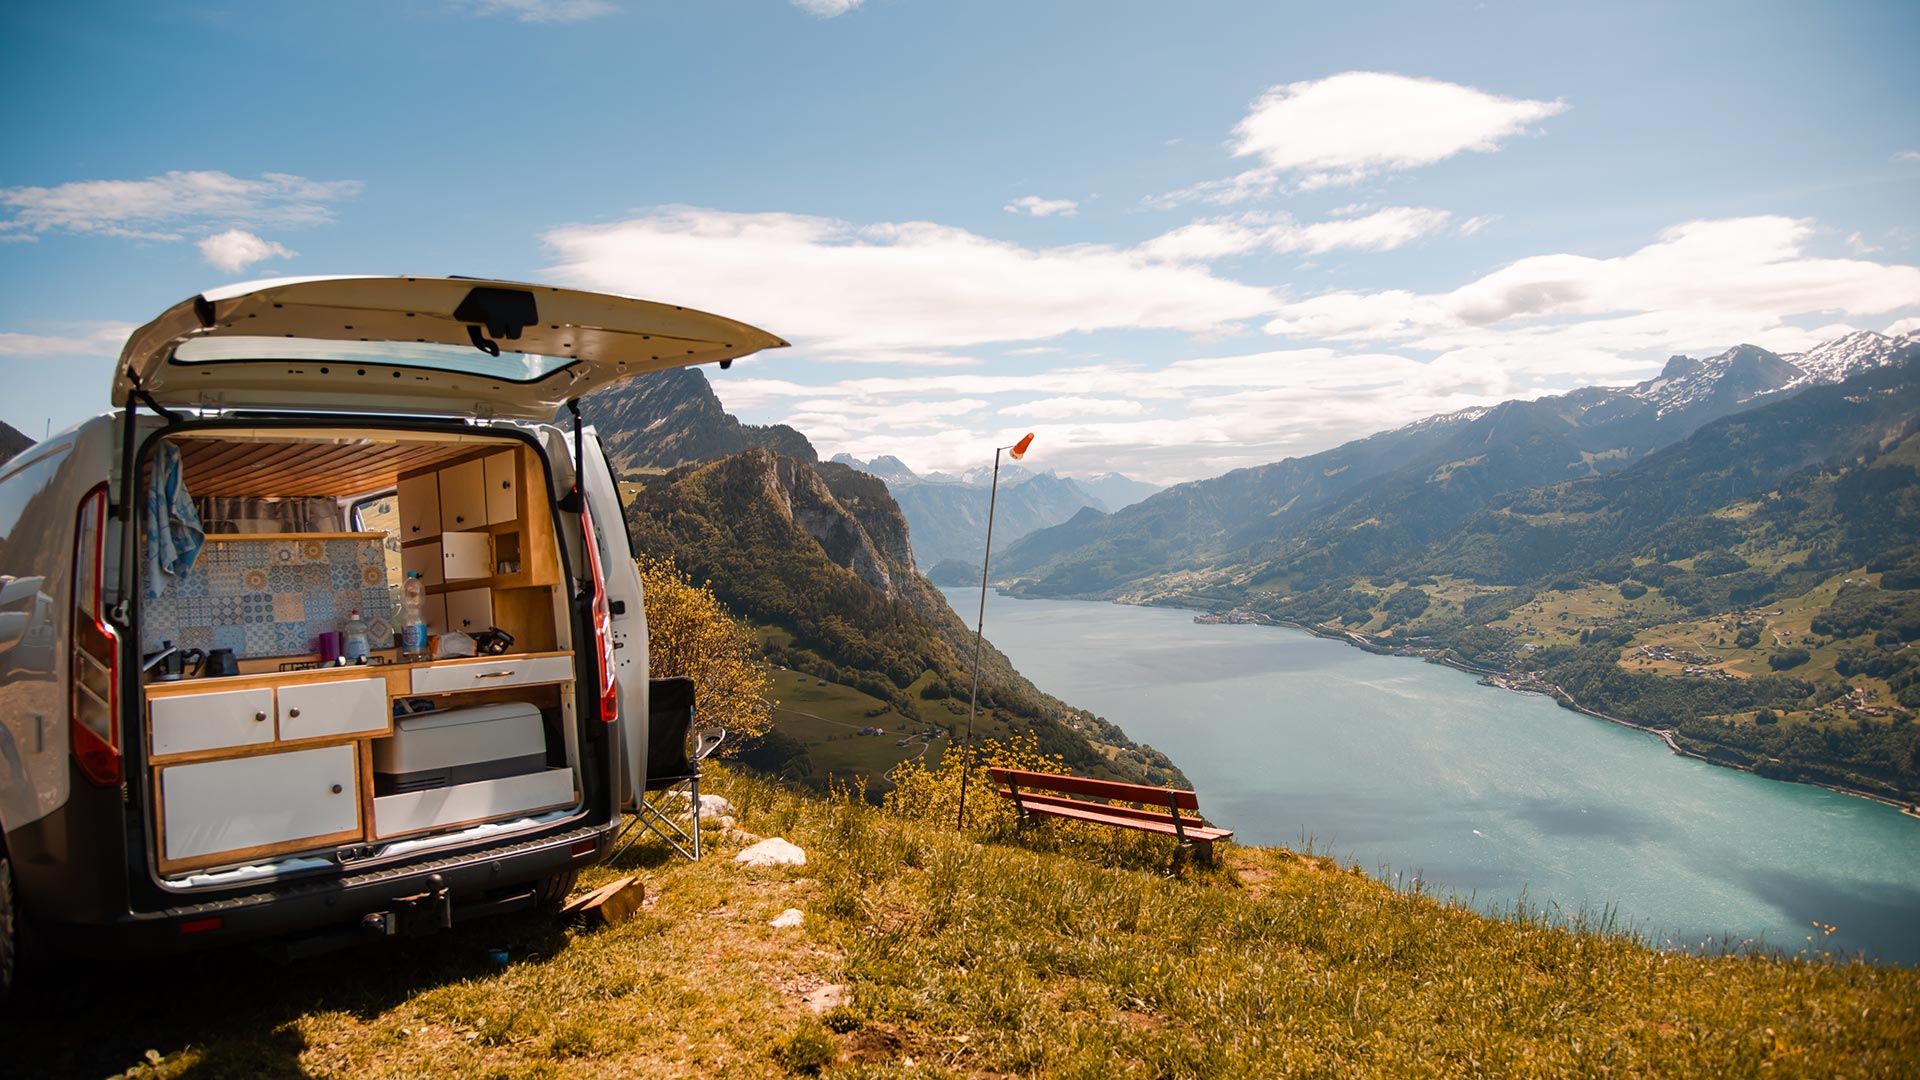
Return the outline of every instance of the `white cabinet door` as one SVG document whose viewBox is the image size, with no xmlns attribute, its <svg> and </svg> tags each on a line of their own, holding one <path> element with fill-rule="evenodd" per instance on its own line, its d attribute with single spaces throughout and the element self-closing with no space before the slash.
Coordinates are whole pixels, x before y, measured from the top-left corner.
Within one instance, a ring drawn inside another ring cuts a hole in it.
<svg viewBox="0 0 1920 1080">
<path fill-rule="evenodd" d="M 436 536 L 441 532 L 440 500 L 436 474 L 427 474 L 399 480 L 397 486 L 400 521 L 400 540 L 404 542 Z"/>
<path fill-rule="evenodd" d="M 490 534 L 479 532 L 460 532 L 446 531 L 441 538 L 442 566 L 442 579 L 448 582 L 488 577 L 493 575 L 492 554 L 492 538 Z"/>
<path fill-rule="evenodd" d="M 449 629 L 471 635 L 485 630 L 493 626 L 492 596 L 489 588 L 476 588 L 443 593 L 446 604 L 446 621 Z"/>
<path fill-rule="evenodd" d="M 487 504 L 484 467 L 481 460 L 477 459 L 441 470 L 439 475 L 440 516 L 442 528 L 447 531 L 478 528 L 486 523 Z"/>
<path fill-rule="evenodd" d="M 355 831 L 360 827 L 356 747 L 343 745 L 167 767 L 159 769 L 165 858 L 179 860 Z"/>
<path fill-rule="evenodd" d="M 518 516 L 518 496 L 517 451 L 508 450 L 483 459 L 486 500 L 486 519 L 488 524 L 496 524 L 516 520 Z"/>
<path fill-rule="evenodd" d="M 370 678 L 289 685 L 278 690 L 279 739 L 286 740 L 387 731 L 391 727 L 386 678 L 378 676 Z"/>
<path fill-rule="evenodd" d="M 405 547 L 401 550 L 402 573 L 420 572 L 423 585 L 442 584 L 442 546 L 439 542 Z"/>
<path fill-rule="evenodd" d="M 274 740 L 273 693 L 269 687 L 153 699 L 150 708 L 152 751 L 155 756 L 266 743 Z"/>
</svg>

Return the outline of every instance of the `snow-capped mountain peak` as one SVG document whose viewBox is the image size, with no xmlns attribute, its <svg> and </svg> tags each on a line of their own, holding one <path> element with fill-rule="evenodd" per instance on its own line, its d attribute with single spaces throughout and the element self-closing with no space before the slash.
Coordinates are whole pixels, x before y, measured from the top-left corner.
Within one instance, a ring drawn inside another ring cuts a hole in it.
<svg viewBox="0 0 1920 1080">
<path fill-rule="evenodd" d="M 1862 371 L 1888 363 L 1896 353 L 1913 345 L 1912 337 L 1892 337 L 1871 331 L 1861 330 L 1818 345 L 1802 353 L 1788 354 L 1781 357 L 1806 372 L 1805 384 L 1820 384 L 1838 382 Z"/>
</svg>

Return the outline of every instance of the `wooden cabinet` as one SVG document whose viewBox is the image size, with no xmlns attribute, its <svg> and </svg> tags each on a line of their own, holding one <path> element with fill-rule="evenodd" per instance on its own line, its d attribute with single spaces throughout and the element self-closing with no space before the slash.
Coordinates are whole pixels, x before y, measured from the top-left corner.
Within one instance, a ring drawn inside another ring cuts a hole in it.
<svg viewBox="0 0 1920 1080">
<path fill-rule="evenodd" d="M 157 699 L 151 704 L 151 753 L 156 756 L 176 755 L 200 751 L 272 743 L 276 732 L 273 691 L 267 687 Z"/>
<path fill-rule="evenodd" d="M 487 524 L 487 499 L 484 464 L 480 459 L 474 459 L 440 470 L 438 477 L 441 527 L 446 531 L 475 529 Z"/>
<path fill-rule="evenodd" d="M 436 473 L 427 473 L 417 476 L 400 479 L 397 484 L 397 500 L 399 504 L 400 540 L 404 543 L 431 538 L 441 533 L 441 512 Z"/>
<path fill-rule="evenodd" d="M 279 712 L 279 738 L 283 741 L 386 732 L 391 726 L 386 677 L 378 676 L 369 678 L 298 684 L 281 687 L 277 692 Z"/>
<path fill-rule="evenodd" d="M 163 767 L 159 769 L 163 866 L 174 868 L 259 856 L 332 842 L 345 842 L 362 836 L 356 745 L 348 744 Z"/>
<path fill-rule="evenodd" d="M 448 630 L 474 635 L 495 626 L 491 590 L 483 587 L 449 592 L 444 594 L 446 613 L 445 619 Z"/>
<path fill-rule="evenodd" d="M 486 510 L 486 521 L 490 525 L 515 521 L 519 516 L 517 455 L 515 451 L 504 451 L 485 458 L 483 464 Z"/>
<path fill-rule="evenodd" d="M 225 679 L 151 684 L 147 689 L 154 822 L 157 828 L 159 869 L 168 876 L 288 857 L 303 852 L 492 820 L 568 805 L 577 797 L 574 770 L 568 766 L 377 799 L 372 776 L 375 743 L 395 730 L 390 714 L 394 699 L 452 694 L 455 702 L 530 701 L 540 708 L 562 707 L 575 672 L 572 653 L 556 651 L 388 666 L 249 675 Z M 459 591 L 429 597 L 431 612 L 434 601 L 464 603 Z M 471 602 L 486 604 L 490 590 L 478 587 Z"/>
<path fill-rule="evenodd" d="M 442 546 L 437 541 L 403 547 L 401 552 L 402 574 L 419 572 L 423 585 L 437 585 L 442 583 Z"/>
</svg>

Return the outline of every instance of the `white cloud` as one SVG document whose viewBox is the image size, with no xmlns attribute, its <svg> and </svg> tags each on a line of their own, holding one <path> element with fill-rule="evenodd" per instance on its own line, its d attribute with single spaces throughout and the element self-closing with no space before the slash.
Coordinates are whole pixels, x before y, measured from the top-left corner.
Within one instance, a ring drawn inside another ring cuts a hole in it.
<svg viewBox="0 0 1920 1080">
<path fill-rule="evenodd" d="M 11 332 L 0 333 L 0 357 L 37 359 L 52 356 L 117 356 L 131 333 L 137 328 L 134 324 L 115 322 L 84 323 L 73 328 L 77 333 L 62 335 L 40 335 Z"/>
<path fill-rule="evenodd" d="M 1260 164 L 1229 179 L 1202 183 L 1165 197 L 1170 203 L 1198 199 L 1229 204 L 1267 195 L 1284 186 L 1303 191 L 1355 183 L 1383 173 L 1428 165 L 1465 152 L 1487 152 L 1569 107 L 1564 102 L 1508 98 L 1458 84 L 1379 72 L 1347 72 L 1323 79 L 1275 86 L 1252 103 L 1250 110 L 1234 129 L 1231 149 L 1235 156 L 1257 158 Z"/>
<path fill-rule="evenodd" d="M 813 15 L 825 18 L 831 18 L 847 13 L 860 5 L 864 0 L 789 0 L 793 5 Z"/>
<path fill-rule="evenodd" d="M 1139 249 L 1151 257 L 1170 262 L 1203 261 L 1262 249 L 1280 253 L 1303 252 L 1319 255 L 1337 249 L 1373 251 L 1390 250 L 1445 228 L 1451 218 L 1447 211 L 1413 207 L 1389 207 L 1358 217 L 1339 218 L 1303 225 L 1284 212 L 1258 212 L 1198 220 L 1147 241 Z"/>
<path fill-rule="evenodd" d="M 266 240 L 252 233 L 236 229 L 232 229 L 202 239 L 196 243 L 207 263 L 228 273 L 236 273 L 251 265 L 269 258 L 292 258 L 297 254 L 276 242 Z"/>
<path fill-rule="evenodd" d="M 1266 327 L 1273 333 L 1319 340 L 1390 341 L 1430 351 L 1472 350 L 1484 360 L 1621 367 L 1624 357 L 1720 347 L 1743 341 L 1811 344 L 1787 320 L 1835 313 L 1858 315 L 1890 312 L 1920 301 L 1920 269 L 1853 259 L 1813 258 L 1804 251 L 1813 223 L 1775 216 L 1686 223 L 1663 231 L 1655 242 L 1623 256 L 1604 258 L 1559 254 L 1528 257 L 1447 293 L 1419 294 L 1399 290 L 1330 293 L 1291 303 Z"/>
<path fill-rule="evenodd" d="M 1076 215 L 1078 205 L 1077 201 L 1066 199 L 1046 199 L 1036 195 L 1028 195 L 1014 200 L 1003 207 L 1005 211 L 1017 214 L 1026 214 L 1036 217 L 1044 217 L 1057 215 L 1069 217 Z"/>
<path fill-rule="evenodd" d="M 1889 336 L 1895 336 L 1910 335 L 1920 337 L 1920 317 L 1911 317 L 1901 319 L 1888 326 L 1884 333 Z"/>
<path fill-rule="evenodd" d="M 1894 160 L 1903 161 L 1920 161 L 1920 150 L 1909 150 L 1899 152 L 1894 155 Z"/>
<path fill-rule="evenodd" d="M 559 261 L 541 273 L 560 282 L 724 311 L 825 353 L 944 350 L 990 343 L 1030 342 L 1105 329 L 1161 329 L 1208 335 L 1275 311 L 1280 299 L 1270 290 L 1221 278 L 1202 266 L 1159 263 L 1141 252 L 1098 244 L 1032 249 L 926 221 L 861 226 L 825 218 L 779 213 L 745 214 L 689 207 L 665 207 L 625 222 L 556 228 L 542 237 Z"/>
<path fill-rule="evenodd" d="M 499 15 L 509 16 L 523 22 L 534 23 L 583 21 L 614 13 L 618 8 L 604 0 L 469 0 L 466 6 L 477 14 L 486 16 Z"/>
<path fill-rule="evenodd" d="M 0 188 L 0 206 L 12 214 L 0 222 L 0 235 L 60 231 L 170 241 L 184 239 L 177 228 L 188 222 L 228 225 L 296 227 L 316 225 L 332 220 L 328 204 L 359 194 L 361 181 L 317 181 L 287 174 L 267 173 L 256 179 L 242 179 L 217 171 L 176 171 L 140 180 L 101 180 L 72 182 L 51 187 Z"/>
<path fill-rule="evenodd" d="M 1139 401 L 1122 399 L 1064 396 L 1037 399 L 1006 407 L 998 411 L 1003 415 L 1026 417 L 1038 419 L 1059 419 L 1102 416 L 1113 417 L 1139 416 L 1146 412 L 1146 407 Z"/>
<path fill-rule="evenodd" d="M 1856 254 L 1861 255 L 1873 254 L 1881 250 L 1878 246 L 1873 245 L 1865 240 L 1861 232 L 1855 231 L 1847 236 L 1845 241 L 1851 251 Z"/>
</svg>

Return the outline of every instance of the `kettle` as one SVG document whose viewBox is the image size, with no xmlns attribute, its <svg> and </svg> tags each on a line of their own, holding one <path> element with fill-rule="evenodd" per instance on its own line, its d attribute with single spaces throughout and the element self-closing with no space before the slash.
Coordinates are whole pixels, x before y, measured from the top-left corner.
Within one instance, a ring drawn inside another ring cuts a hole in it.
<svg viewBox="0 0 1920 1080">
<path fill-rule="evenodd" d="M 198 676 L 205 659 L 205 653 L 198 649 L 180 650 L 169 640 L 163 640 L 161 649 L 143 656 L 142 672 L 154 673 L 157 681 L 176 681 L 186 676 Z"/>
</svg>

